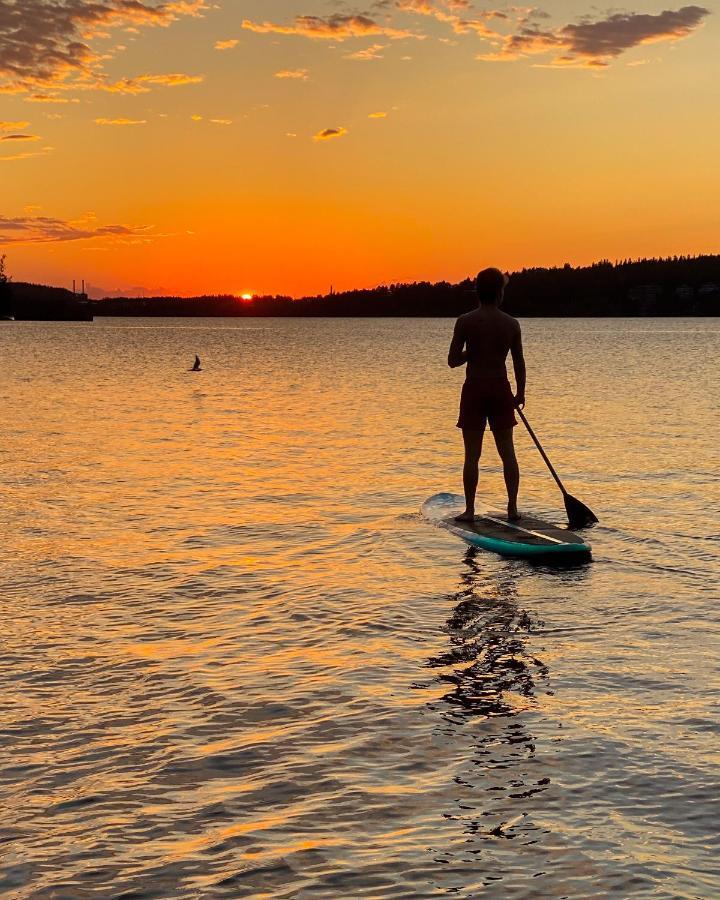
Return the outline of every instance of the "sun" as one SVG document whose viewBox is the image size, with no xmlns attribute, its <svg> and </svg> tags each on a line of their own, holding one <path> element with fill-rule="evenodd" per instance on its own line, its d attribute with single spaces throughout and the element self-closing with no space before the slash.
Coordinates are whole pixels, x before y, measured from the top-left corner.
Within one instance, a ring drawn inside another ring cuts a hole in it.
<svg viewBox="0 0 720 900">
<path fill-rule="evenodd" d="M 245 301 L 249 301 L 253 299 L 255 294 L 246 292 L 241 294 L 241 299 Z"/>
</svg>

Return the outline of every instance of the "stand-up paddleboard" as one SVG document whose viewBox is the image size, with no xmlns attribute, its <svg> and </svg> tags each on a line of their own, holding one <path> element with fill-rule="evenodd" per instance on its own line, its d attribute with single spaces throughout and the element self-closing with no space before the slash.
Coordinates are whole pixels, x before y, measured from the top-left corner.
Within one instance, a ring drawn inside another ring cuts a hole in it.
<svg viewBox="0 0 720 900">
<path fill-rule="evenodd" d="M 477 516 L 474 522 L 460 522 L 453 518 L 464 510 L 464 501 L 462 497 L 447 493 L 440 493 L 426 500 L 422 507 L 422 514 L 432 522 L 446 528 L 470 544 L 505 556 L 525 558 L 553 558 L 561 561 L 591 559 L 591 547 L 579 536 L 566 529 L 543 521 L 535 517 L 523 515 L 517 522 L 508 522 L 506 516 L 500 513 L 492 513 Z"/>
</svg>

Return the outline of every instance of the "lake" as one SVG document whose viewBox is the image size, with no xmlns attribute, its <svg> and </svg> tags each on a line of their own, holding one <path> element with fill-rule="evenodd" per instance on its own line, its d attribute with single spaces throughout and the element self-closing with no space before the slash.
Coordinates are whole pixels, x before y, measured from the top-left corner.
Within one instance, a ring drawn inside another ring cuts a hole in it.
<svg viewBox="0 0 720 900">
<path fill-rule="evenodd" d="M 445 367 L 451 320 L 98 319 L 93 323 L 1 323 L 0 562 L 3 816 L 0 891 L 13 898 L 296 897 L 300 898 L 553 897 L 717 897 L 720 893 L 720 572 L 719 477 L 720 319 L 528 320 L 523 323 L 528 369 L 528 417 L 572 493 L 595 510 L 602 523 L 589 533 L 595 561 L 575 569 L 553 569 L 471 550 L 454 536 L 423 521 L 418 508 L 431 493 L 461 490 L 462 441 L 455 425 L 462 372 Z M 562 522 L 562 498 L 524 430 L 515 432 L 522 470 L 521 508 Z M 503 484 L 495 450 L 487 440 L 479 493 L 479 507 L 502 508 Z M 196 352 L 204 361 L 201 374 L 188 373 Z"/>
</svg>

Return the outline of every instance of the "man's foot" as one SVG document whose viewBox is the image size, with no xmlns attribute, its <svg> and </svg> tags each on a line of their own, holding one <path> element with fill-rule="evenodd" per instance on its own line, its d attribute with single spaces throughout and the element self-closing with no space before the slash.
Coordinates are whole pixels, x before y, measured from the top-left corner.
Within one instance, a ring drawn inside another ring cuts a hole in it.
<svg viewBox="0 0 720 900">
<path fill-rule="evenodd" d="M 456 521 L 461 522 L 474 522 L 475 518 L 474 511 L 468 511 L 467 508 L 464 512 L 454 517 Z"/>
<path fill-rule="evenodd" d="M 518 512 L 517 508 L 513 507 L 508 507 L 508 511 L 507 516 L 509 522 L 516 522 L 520 520 L 522 516 Z"/>
</svg>

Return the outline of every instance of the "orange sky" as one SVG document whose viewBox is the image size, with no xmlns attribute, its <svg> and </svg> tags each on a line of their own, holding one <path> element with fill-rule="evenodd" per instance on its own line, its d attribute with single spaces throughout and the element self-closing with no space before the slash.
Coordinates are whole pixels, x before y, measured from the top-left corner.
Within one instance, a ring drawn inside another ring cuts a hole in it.
<svg viewBox="0 0 720 900">
<path fill-rule="evenodd" d="M 506 269 L 630 256 L 717 252 L 720 234 L 720 125 L 717 115 L 720 62 L 717 17 L 705 7 L 636 3 L 629 12 L 611 13 L 556 0 L 534 9 L 499 5 L 494 9 L 466 0 L 368 0 L 367 11 L 326 0 L 181 0 L 123 5 L 121 0 L 58 0 L 54 17 L 47 14 L 47 0 L 0 0 L 0 96 L 0 244 L 13 278 L 65 285 L 84 277 L 96 293 L 282 292 L 297 295 L 402 280 L 457 280 L 491 263 Z"/>
</svg>

